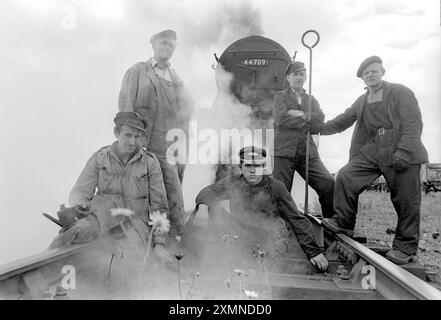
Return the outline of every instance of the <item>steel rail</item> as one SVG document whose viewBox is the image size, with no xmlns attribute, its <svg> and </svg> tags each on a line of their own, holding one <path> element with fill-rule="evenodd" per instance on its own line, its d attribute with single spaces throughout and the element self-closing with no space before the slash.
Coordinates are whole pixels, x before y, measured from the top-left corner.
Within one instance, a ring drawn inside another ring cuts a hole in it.
<svg viewBox="0 0 441 320">
<path fill-rule="evenodd" d="M 336 238 L 354 250 L 360 257 L 375 268 L 376 274 L 376 290 L 387 299 L 409 299 L 432 300 L 441 300 L 441 291 L 440 291 L 394 263 L 345 235 L 337 233 Z"/>
<path fill-rule="evenodd" d="M 0 265 L 0 281 L 3 281 L 18 275 L 24 274 L 27 272 L 34 270 L 38 268 L 71 256 L 96 246 L 102 243 L 99 239 L 89 243 L 73 245 L 66 248 L 61 248 L 44 251 L 44 252 L 8 263 Z"/>
<path fill-rule="evenodd" d="M 376 276 L 376 289 L 385 299 L 408 299 L 431 300 L 441 300 L 441 291 L 420 279 L 414 275 L 363 245 L 347 236 L 343 234 L 334 234 L 334 239 L 349 247 L 362 259 L 375 268 Z M 308 216 L 312 222 L 321 225 L 321 220 L 309 214 Z"/>
</svg>

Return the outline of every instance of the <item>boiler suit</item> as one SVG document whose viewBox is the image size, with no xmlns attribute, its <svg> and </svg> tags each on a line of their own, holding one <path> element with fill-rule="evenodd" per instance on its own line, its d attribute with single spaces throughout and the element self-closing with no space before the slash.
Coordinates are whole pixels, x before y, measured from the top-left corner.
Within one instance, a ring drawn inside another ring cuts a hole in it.
<svg viewBox="0 0 441 320">
<path fill-rule="evenodd" d="M 413 92 L 403 85 L 383 81 L 382 97 L 380 102 L 367 103 L 367 93 L 360 96 L 344 113 L 325 123 L 320 131 L 323 136 L 343 131 L 356 122 L 351 142 L 349 162 L 338 172 L 335 189 L 334 198 L 335 219 L 340 227 L 348 229 L 353 229 L 355 225 L 359 194 L 369 186 L 380 175 L 384 176 L 390 189 L 391 199 L 398 216 L 398 221 L 395 236 L 392 247 L 409 255 L 415 255 L 418 247 L 421 197 L 420 164 L 428 161 L 428 154 L 421 141 L 422 125 L 421 113 L 416 99 Z M 408 168 L 403 172 L 396 172 L 393 168 L 393 155 L 399 150 L 408 155 L 407 160 Z"/>
</svg>

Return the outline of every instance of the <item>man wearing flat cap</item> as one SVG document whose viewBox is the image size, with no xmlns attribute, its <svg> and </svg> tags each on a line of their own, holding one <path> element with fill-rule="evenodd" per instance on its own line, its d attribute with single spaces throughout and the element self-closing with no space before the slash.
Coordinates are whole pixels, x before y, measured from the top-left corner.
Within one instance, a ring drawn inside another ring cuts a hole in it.
<svg viewBox="0 0 441 320">
<path fill-rule="evenodd" d="M 306 69 L 303 62 L 296 61 L 287 67 L 286 73 L 289 86 L 285 89 L 275 94 L 273 105 L 274 129 L 274 165 L 273 176 L 284 184 L 287 190 L 291 192 L 294 174 L 297 171 L 303 179 L 305 178 L 306 166 L 306 138 L 308 128 L 316 128 L 324 121 L 324 115 L 317 100 L 312 95 L 311 114 L 311 122 L 306 121 L 308 100 L 309 96 L 305 91 L 303 87 L 306 80 Z M 333 214 L 333 201 L 334 179 L 322 162 L 319 155 L 317 147 L 312 139 L 310 139 L 309 168 L 309 184 L 318 194 L 323 217 L 331 217 Z"/>
<path fill-rule="evenodd" d="M 150 40 L 154 53 L 153 57 L 145 62 L 139 62 L 129 68 L 124 77 L 119 95 L 118 105 L 119 111 L 134 111 L 140 114 L 147 123 L 147 127 L 145 131 L 145 145 L 147 149 L 155 154 L 160 162 L 170 210 L 171 230 L 170 234 L 174 236 L 182 234 L 184 219 L 183 221 L 184 210 L 182 190 L 182 184 L 185 161 L 187 155 L 167 154 L 167 149 L 174 142 L 166 140 L 167 132 L 172 129 L 181 129 L 186 135 L 186 144 L 188 150 L 188 139 L 189 121 L 194 111 L 192 100 L 182 81 L 171 67 L 169 61 L 173 54 L 176 46 L 176 32 L 172 30 L 166 30 L 152 36 Z M 181 162 L 167 160 L 172 158 Z"/>
<path fill-rule="evenodd" d="M 146 127 L 145 121 L 136 112 L 119 112 L 114 119 L 115 124 L 114 133 L 117 140 L 111 145 L 101 148 L 91 156 L 70 193 L 69 203 L 72 208 L 89 208 L 90 214 L 76 221 L 71 227 L 62 229 L 59 235 L 51 244 L 50 249 L 66 245 L 91 241 L 98 236 L 107 234 L 116 227 L 120 226 L 121 218 L 112 213 L 112 209 L 130 209 L 134 214 L 130 219 L 130 225 L 126 227 L 134 236 L 140 244 L 139 249 L 146 245 L 149 233 L 148 220 L 151 213 L 155 211 L 166 214 L 168 210 L 166 195 L 159 163 L 155 155 L 141 148 L 141 140 Z M 155 252 L 162 262 L 169 261 L 170 257 L 165 248 L 165 233 L 156 232 L 153 236 L 153 244 Z"/>
<path fill-rule="evenodd" d="M 382 79 L 385 73 L 381 58 L 377 56 L 371 56 L 362 62 L 357 72 L 357 77 L 361 78 L 367 87 L 367 92 L 362 95 L 343 113 L 322 125 L 320 132 L 323 136 L 341 132 L 355 124 L 351 142 L 349 162 L 338 173 L 335 186 L 334 203 L 335 214 L 332 218 L 323 220 L 324 225 L 328 226 L 331 230 L 352 235 L 355 224 L 358 205 L 358 196 L 379 176 L 383 175 L 389 186 L 391 199 L 398 216 L 396 231 L 392 249 L 385 255 L 388 259 L 398 264 L 404 264 L 410 262 L 416 254 L 418 249 L 421 198 L 420 165 L 428 160 L 427 152 L 421 141 L 422 128 L 423 128 L 421 112 L 414 94 L 410 89 L 401 84 L 387 82 Z"/>
<path fill-rule="evenodd" d="M 321 249 L 315 241 L 311 223 L 304 215 L 300 214 L 290 194 L 281 182 L 265 174 L 264 170 L 267 156 L 266 151 L 259 147 L 249 146 L 242 148 L 239 152 L 241 174 L 228 176 L 209 186 L 200 191 L 196 199 L 196 205 L 197 211 L 195 219 L 199 219 L 199 224 L 212 222 L 213 232 L 217 232 L 215 227 L 220 226 L 220 233 L 238 234 L 238 247 L 252 250 L 253 246 L 265 251 L 273 257 L 277 253 L 283 253 L 284 249 L 283 242 L 286 235 L 286 223 L 290 225 L 301 247 L 312 264 L 317 266 L 321 270 L 326 270 L 328 263 Z M 226 215 L 219 205 L 221 201 L 229 200 L 230 213 Z"/>
</svg>

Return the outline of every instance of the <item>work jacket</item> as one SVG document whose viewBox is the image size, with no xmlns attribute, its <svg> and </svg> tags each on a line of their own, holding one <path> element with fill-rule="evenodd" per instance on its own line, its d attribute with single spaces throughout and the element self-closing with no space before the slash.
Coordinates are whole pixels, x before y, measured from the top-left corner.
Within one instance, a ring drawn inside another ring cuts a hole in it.
<svg viewBox="0 0 441 320">
<path fill-rule="evenodd" d="M 183 82 L 172 68 L 169 69 L 174 91 L 174 95 L 177 101 L 173 100 L 172 105 L 158 105 L 161 100 L 163 104 L 172 97 L 158 97 L 158 92 L 162 92 L 159 88 L 161 79 L 158 78 L 149 60 L 145 62 L 139 62 L 128 69 L 122 82 L 118 100 L 118 105 L 119 111 L 134 111 L 140 114 L 147 122 L 147 127 L 145 136 L 147 149 L 157 154 L 165 154 L 169 145 L 174 142 L 167 142 L 166 137 L 167 133 L 170 129 L 177 128 L 183 130 L 187 137 L 187 147 L 188 141 L 189 121 L 194 111 L 194 105 L 191 97 Z M 163 119 L 163 123 L 158 123 L 157 118 L 158 108 L 164 108 L 169 111 L 168 116 Z"/>
<path fill-rule="evenodd" d="M 205 204 L 209 207 L 210 214 L 214 212 L 216 207 L 221 201 L 230 200 L 230 208 L 231 216 L 237 224 L 243 225 L 243 230 L 248 233 L 253 232 L 258 233 L 265 229 L 272 233 L 278 232 L 274 227 L 277 223 L 277 218 L 281 217 L 290 225 L 296 236 L 301 247 L 309 259 L 323 252 L 322 250 L 316 243 L 313 234 L 312 226 L 310 222 L 304 215 L 300 214 L 291 196 L 281 182 L 268 176 L 264 176 L 263 180 L 255 186 L 249 185 L 243 175 L 228 176 L 214 184 L 206 187 L 199 193 L 196 199 L 196 205 Z"/>
<path fill-rule="evenodd" d="M 276 93 L 274 97 L 273 106 L 274 130 L 274 155 L 294 158 L 298 152 L 305 154 L 306 140 L 307 131 L 302 127 L 305 120 L 300 117 L 296 117 L 288 113 L 289 110 L 301 110 L 307 115 L 308 94 L 303 91 L 302 98 L 302 103 L 298 104 L 297 99 L 291 87 L 285 89 Z M 320 108 L 318 101 L 312 95 L 311 114 L 311 122 L 315 124 L 321 124 L 325 118 L 324 114 Z M 310 157 L 318 157 L 318 151 L 313 139 L 310 139 Z"/>
<path fill-rule="evenodd" d="M 377 149 L 387 165 L 392 165 L 392 154 L 398 149 L 407 151 L 410 156 L 408 160 L 409 164 L 416 164 L 423 163 L 428 161 L 428 155 L 426 150 L 421 141 L 421 136 L 423 127 L 421 113 L 417 100 L 413 92 L 404 85 L 383 81 L 382 106 L 386 111 L 390 121 L 392 124 L 392 128 L 385 128 L 384 133 L 373 138 L 369 133 L 362 119 L 364 106 L 365 106 L 368 92 L 362 95 L 343 113 L 331 120 L 324 123 L 320 131 L 321 135 L 328 135 L 341 132 L 350 127 L 356 122 L 352 137 L 349 157 L 351 159 L 368 149 L 369 145 L 368 142 L 377 141 L 381 148 Z"/>
<path fill-rule="evenodd" d="M 116 155 L 117 141 L 113 144 L 102 148 L 91 156 L 70 193 L 69 202 L 71 206 L 83 204 L 88 204 L 99 220 L 101 231 L 104 232 L 119 223 L 117 219 L 111 216 L 109 209 L 114 208 L 127 208 L 132 210 L 140 220 L 147 224 L 149 212 L 157 211 L 168 212 L 167 198 L 159 163 L 155 155 L 140 148 L 125 166 Z"/>
</svg>

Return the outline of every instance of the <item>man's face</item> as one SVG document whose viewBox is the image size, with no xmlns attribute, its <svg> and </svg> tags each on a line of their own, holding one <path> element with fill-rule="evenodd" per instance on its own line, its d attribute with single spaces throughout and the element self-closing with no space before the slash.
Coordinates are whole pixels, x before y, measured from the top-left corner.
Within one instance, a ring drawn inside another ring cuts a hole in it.
<svg viewBox="0 0 441 320">
<path fill-rule="evenodd" d="M 367 87 L 374 87 L 378 86 L 381 82 L 384 74 L 384 70 L 383 66 L 379 63 L 373 63 L 368 66 L 363 70 L 362 74 L 362 78 Z"/>
<path fill-rule="evenodd" d="M 289 81 L 291 88 L 298 90 L 302 89 L 306 80 L 307 76 L 306 75 L 306 70 L 301 70 L 287 75 L 287 80 Z"/>
<path fill-rule="evenodd" d="M 242 164 L 241 168 L 244 176 L 247 181 L 250 185 L 255 185 L 261 182 L 263 173 L 264 165 L 248 164 Z"/>
<path fill-rule="evenodd" d="M 172 56 L 174 52 L 176 45 L 176 40 L 172 38 L 161 38 L 156 40 L 153 44 L 154 55 L 156 59 L 168 61 Z"/>
<path fill-rule="evenodd" d="M 115 130 L 115 135 L 118 140 L 118 148 L 119 152 L 123 155 L 129 155 L 133 153 L 140 145 L 143 132 L 142 131 L 127 125 L 122 125 L 119 133 Z"/>
</svg>

